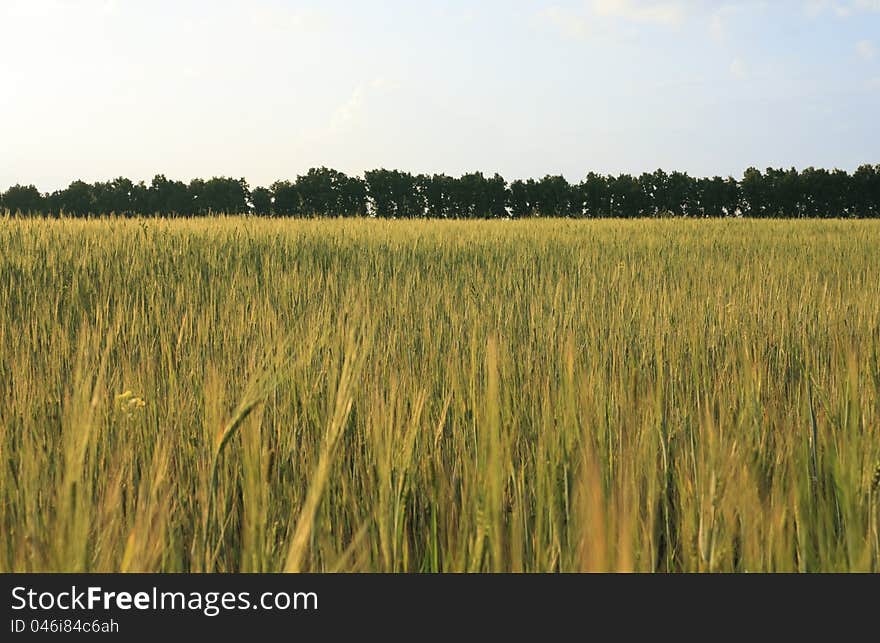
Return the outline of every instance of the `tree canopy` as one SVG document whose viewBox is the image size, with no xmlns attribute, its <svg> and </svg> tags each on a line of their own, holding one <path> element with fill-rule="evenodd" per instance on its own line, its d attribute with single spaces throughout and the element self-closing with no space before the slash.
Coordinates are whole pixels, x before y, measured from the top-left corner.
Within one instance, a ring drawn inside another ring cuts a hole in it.
<svg viewBox="0 0 880 643">
<path fill-rule="evenodd" d="M 685 217 L 880 218 L 880 165 L 863 165 L 854 172 L 808 168 L 803 170 L 749 167 L 738 181 L 732 177 L 692 177 L 685 173 L 659 170 L 637 176 L 588 173 L 580 183 L 571 183 L 560 175 L 508 182 L 497 173 L 490 177 L 478 171 L 456 177 L 441 174 L 426 175 L 386 169 L 369 170 L 361 178 L 324 167 L 314 168 L 292 180 L 279 180 L 267 187 L 250 187 L 244 178 L 215 177 L 184 182 L 157 174 L 148 185 L 122 177 L 94 184 L 78 180 L 62 190 L 42 194 L 34 185 L 13 185 L 0 195 L 0 209 L 16 214 L 84 217 L 104 215 L 191 216 L 247 213 L 259 216 L 368 216 L 388 218 L 520 218 L 540 216 L 577 218 L 678 216 Z"/>
</svg>

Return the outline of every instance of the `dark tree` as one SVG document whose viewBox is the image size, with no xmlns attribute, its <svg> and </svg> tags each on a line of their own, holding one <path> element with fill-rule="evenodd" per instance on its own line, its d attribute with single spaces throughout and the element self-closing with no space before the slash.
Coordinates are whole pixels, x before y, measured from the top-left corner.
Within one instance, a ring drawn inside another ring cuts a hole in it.
<svg viewBox="0 0 880 643">
<path fill-rule="evenodd" d="M 456 178 L 441 174 L 415 176 L 405 171 L 380 169 L 366 172 L 363 180 L 326 167 L 313 168 L 293 182 L 279 181 L 266 188 L 249 189 L 246 180 L 214 176 L 211 180 L 193 179 L 188 185 L 159 174 L 147 186 L 122 177 L 92 184 L 74 180 L 67 188 L 43 195 L 33 186 L 14 185 L 0 195 L 0 207 L 14 212 L 77 216 L 116 214 L 126 216 L 140 215 L 187 216 L 221 213 L 232 214 L 250 212 L 260 216 L 373 216 L 395 218 L 434 218 L 615 217 L 674 216 L 784 218 L 847 217 L 880 218 L 880 165 L 863 164 L 852 175 L 842 170 L 807 169 L 747 168 L 741 180 L 718 177 L 694 178 L 685 173 L 659 170 L 636 177 L 631 175 L 605 176 L 590 172 L 580 184 L 572 185 L 561 175 L 548 175 L 541 179 L 516 180 L 508 184 L 502 176 L 471 172 Z"/>
<path fill-rule="evenodd" d="M 706 217 L 722 217 L 725 213 L 725 201 L 727 186 L 723 178 L 717 176 L 712 178 L 703 178 L 697 179 L 695 184 L 696 198 L 696 210 L 693 214 Z"/>
<path fill-rule="evenodd" d="M 575 195 L 568 181 L 562 175 L 547 175 L 535 185 L 536 198 L 535 209 L 540 216 L 551 217 L 570 217 L 574 212 L 573 202 L 579 201 L 579 195 Z"/>
<path fill-rule="evenodd" d="M 340 179 L 341 174 L 325 167 L 310 169 L 306 175 L 297 177 L 296 185 L 298 194 L 300 195 L 302 212 L 309 216 L 336 216 L 340 214 L 338 210 L 336 186 Z"/>
<path fill-rule="evenodd" d="M 502 218 L 507 216 L 506 204 L 507 200 L 507 188 L 505 180 L 497 174 L 488 180 L 480 171 L 463 175 L 458 180 L 451 183 L 451 196 L 455 214 L 464 218 Z"/>
<path fill-rule="evenodd" d="M 500 174 L 496 173 L 491 178 L 487 179 L 485 185 L 487 193 L 485 202 L 487 203 L 486 216 L 492 218 L 505 218 L 509 216 L 507 208 L 507 182 Z"/>
<path fill-rule="evenodd" d="M 860 166 L 852 176 L 851 186 L 854 215 L 861 218 L 875 218 L 880 217 L 880 165 L 874 166 L 865 164 Z"/>
<path fill-rule="evenodd" d="M 209 213 L 204 200 L 205 182 L 203 179 L 193 178 L 187 186 L 187 191 L 193 213 L 199 215 L 204 215 Z"/>
<path fill-rule="evenodd" d="M 609 186 L 609 179 L 596 173 L 590 172 L 580 186 L 580 193 L 583 204 L 583 209 L 585 217 L 596 218 L 603 217 L 611 215 L 611 196 Z"/>
<path fill-rule="evenodd" d="M 643 215 L 651 217 L 657 216 L 659 212 L 656 195 L 657 189 L 655 186 L 655 174 L 644 172 L 637 179 L 641 192 L 641 199 L 643 206 Z"/>
<path fill-rule="evenodd" d="M 663 169 L 658 169 L 642 178 L 640 182 L 643 190 L 648 198 L 651 205 L 650 209 L 654 215 L 665 215 L 675 212 L 675 204 L 670 192 L 670 177 Z"/>
<path fill-rule="evenodd" d="M 63 190 L 57 190 L 44 195 L 44 201 L 46 213 L 55 217 L 62 215 L 62 202 Z"/>
<path fill-rule="evenodd" d="M 454 203 L 456 178 L 443 174 L 435 174 L 431 176 L 421 175 L 416 177 L 417 188 L 421 199 L 425 204 L 426 216 L 433 218 L 453 218 L 457 216 Z"/>
<path fill-rule="evenodd" d="M 272 194 L 269 189 L 262 187 L 256 187 L 251 191 L 250 198 L 251 209 L 254 214 L 262 216 L 270 215 L 272 211 Z"/>
<path fill-rule="evenodd" d="M 767 201 L 765 182 L 764 177 L 760 170 L 750 167 L 744 173 L 743 178 L 740 184 L 741 190 L 743 211 L 746 216 L 758 218 L 765 217 L 769 209 L 769 205 Z"/>
<path fill-rule="evenodd" d="M 345 217 L 364 216 L 367 212 L 367 189 L 365 181 L 357 177 L 350 177 L 340 173 L 335 188 L 337 195 L 336 199 L 338 214 Z"/>
<path fill-rule="evenodd" d="M 396 170 L 381 169 L 366 172 L 365 177 L 368 196 L 371 201 L 374 215 L 378 217 L 401 218 L 415 218 L 425 216 L 425 206 L 417 178 L 409 173 Z"/>
<path fill-rule="evenodd" d="M 14 214 L 22 214 L 27 215 L 40 213 L 44 211 L 46 207 L 46 203 L 44 197 L 35 186 L 31 185 L 24 186 L 18 184 L 11 187 L 4 193 L 0 197 L 0 208 L 8 210 Z"/>
<path fill-rule="evenodd" d="M 106 214 L 110 213 L 120 215 L 130 216 L 145 212 L 143 208 L 144 203 L 143 184 L 134 184 L 130 179 L 119 177 L 111 181 L 95 183 L 93 187 L 96 213 Z"/>
<path fill-rule="evenodd" d="M 827 171 L 823 169 L 818 170 L 812 167 L 809 167 L 801 172 L 803 191 L 802 197 L 805 216 L 815 218 L 828 216 L 827 212 L 829 204 L 828 191 L 829 176 Z"/>
<path fill-rule="evenodd" d="M 643 212 L 643 192 L 638 180 L 628 174 L 623 174 L 609 179 L 608 186 L 611 199 L 611 216 L 630 218 L 641 216 Z"/>
<path fill-rule="evenodd" d="M 696 209 L 694 202 L 694 187 L 692 179 L 685 173 L 679 172 L 672 172 L 668 177 L 666 186 L 667 204 L 667 211 L 678 216 L 684 216 L 690 214 L 690 210 Z"/>
<path fill-rule="evenodd" d="M 288 181 L 277 181 L 271 185 L 270 189 L 273 197 L 273 213 L 278 216 L 292 216 L 301 214 L 300 199 L 296 186 L 292 183 Z"/>
<path fill-rule="evenodd" d="M 535 182 L 531 179 L 525 181 L 517 179 L 510 184 L 508 198 L 508 203 L 511 217 L 516 219 L 535 216 L 536 212 L 536 195 Z"/>
<path fill-rule="evenodd" d="M 777 183 L 776 190 L 778 206 L 776 212 L 776 216 L 781 217 L 795 217 L 799 218 L 804 216 L 803 209 L 803 203 L 801 179 L 798 171 L 793 167 L 785 171 L 779 170 L 777 173 Z"/>
<path fill-rule="evenodd" d="M 853 211 L 853 198 L 852 183 L 850 175 L 844 171 L 839 169 L 835 169 L 830 173 L 831 199 L 831 208 L 832 216 L 847 217 L 851 216 Z"/>
<path fill-rule="evenodd" d="M 248 185 L 244 178 L 238 179 L 223 177 L 215 177 L 205 182 L 200 198 L 200 208 L 209 213 L 233 214 L 247 212 L 247 197 L 249 193 Z"/>
<path fill-rule="evenodd" d="M 729 217 L 735 216 L 741 213 L 741 198 L 739 184 L 733 177 L 729 177 L 724 181 L 723 202 L 723 206 L 724 214 Z"/>
<path fill-rule="evenodd" d="M 77 217 L 83 217 L 95 213 L 95 207 L 93 190 L 91 185 L 80 180 L 72 182 L 60 195 L 60 206 L 63 213 Z"/>
<path fill-rule="evenodd" d="M 147 200 L 149 204 L 148 214 L 158 214 L 164 216 L 190 216 L 198 212 L 195 206 L 193 195 L 187 185 L 180 181 L 167 179 L 164 175 L 159 174 L 154 177 L 148 190 Z"/>
</svg>

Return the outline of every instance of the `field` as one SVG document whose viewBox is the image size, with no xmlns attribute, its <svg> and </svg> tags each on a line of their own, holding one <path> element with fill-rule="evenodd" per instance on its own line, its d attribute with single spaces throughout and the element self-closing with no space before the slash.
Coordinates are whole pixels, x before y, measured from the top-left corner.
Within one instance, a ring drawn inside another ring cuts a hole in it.
<svg viewBox="0 0 880 643">
<path fill-rule="evenodd" d="M 232 217 L 188 220 L 2 220 L 0 230 L 0 571 L 879 571 L 880 563 L 880 222 L 712 220 L 494 221 L 259 220 Z"/>
</svg>

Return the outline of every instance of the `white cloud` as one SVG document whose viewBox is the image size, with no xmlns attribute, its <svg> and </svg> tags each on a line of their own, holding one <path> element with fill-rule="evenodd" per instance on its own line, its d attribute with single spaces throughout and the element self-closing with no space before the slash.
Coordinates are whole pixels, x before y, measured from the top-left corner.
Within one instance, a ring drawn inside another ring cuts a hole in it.
<svg viewBox="0 0 880 643">
<path fill-rule="evenodd" d="M 538 19 L 556 28 L 563 36 L 577 40 L 584 39 L 589 36 L 591 32 L 589 20 L 581 14 L 555 6 L 552 6 L 545 9 L 538 14 Z"/>
<path fill-rule="evenodd" d="M 840 17 L 848 17 L 861 12 L 880 12 L 880 0 L 805 0 L 804 5 L 805 11 L 811 16 L 815 17 L 827 11 L 830 11 Z"/>
<path fill-rule="evenodd" d="M 264 31 L 270 30 L 276 32 L 294 32 L 323 30 L 328 25 L 329 19 L 325 13 L 315 10 L 273 5 L 257 4 L 251 8 L 250 18 L 253 28 Z"/>
<path fill-rule="evenodd" d="M 733 14 L 737 13 L 742 9 L 742 5 L 726 4 L 717 9 L 711 14 L 709 24 L 709 29 L 711 37 L 717 42 L 723 42 L 727 40 L 727 35 L 728 23 Z"/>
<path fill-rule="evenodd" d="M 830 10 L 842 16 L 849 15 L 849 10 L 844 3 L 836 0 L 807 0 L 804 4 L 804 9 L 809 16 L 816 17 L 825 12 Z"/>
<path fill-rule="evenodd" d="M 348 100 L 337 108 L 331 117 L 328 129 L 330 133 L 342 133 L 356 126 L 361 119 L 368 100 L 374 94 L 395 88 L 396 84 L 382 77 L 376 77 L 369 81 L 363 82 L 356 86 Z"/>
<path fill-rule="evenodd" d="M 659 24 L 664 25 L 678 25 L 684 20 L 686 13 L 682 2 L 672 1 L 617 0 L 592 0 L 592 10 L 595 15 L 602 17 L 614 17 L 633 21 Z"/>
<path fill-rule="evenodd" d="M 715 41 L 720 42 L 725 41 L 727 37 L 725 21 L 723 15 L 719 12 L 715 12 L 710 19 L 709 28 L 710 34 Z"/>
<path fill-rule="evenodd" d="M 585 39 L 602 30 L 602 24 L 614 20 L 657 25 L 669 27 L 680 25 L 687 16 L 686 4 L 679 0 L 588 0 L 581 9 L 569 9 L 554 5 L 546 8 L 537 14 L 538 20 L 552 26 L 564 37 L 579 40 Z"/>
<path fill-rule="evenodd" d="M 880 77 L 876 77 L 867 80 L 864 85 L 866 90 L 871 91 L 876 91 L 880 92 Z"/>
<path fill-rule="evenodd" d="M 855 44 L 855 48 L 858 55 L 864 60 L 869 61 L 874 59 L 877 54 L 877 49 L 873 42 L 866 40 L 861 40 Z"/>
<path fill-rule="evenodd" d="M 748 78 L 749 72 L 747 65 L 741 58 L 735 58 L 731 63 L 729 69 L 731 74 L 736 78 L 740 80 L 744 80 Z"/>
<path fill-rule="evenodd" d="M 697 19 L 707 25 L 710 36 L 718 43 L 729 41 L 730 24 L 740 17 L 751 13 L 764 11 L 771 5 L 765 0 L 585 0 L 579 10 L 553 5 L 535 14 L 539 20 L 556 28 L 563 36 L 576 39 L 583 39 L 602 31 L 602 25 L 615 21 L 656 25 L 666 27 L 679 27 L 687 21 Z"/>
<path fill-rule="evenodd" d="M 760 13 L 767 9 L 767 3 L 762 0 L 752 0 L 736 2 L 711 2 L 708 26 L 710 37 L 717 43 L 725 43 L 730 39 L 731 23 L 735 23 L 739 19 L 750 14 Z M 717 8 L 711 9 L 717 3 Z"/>
</svg>

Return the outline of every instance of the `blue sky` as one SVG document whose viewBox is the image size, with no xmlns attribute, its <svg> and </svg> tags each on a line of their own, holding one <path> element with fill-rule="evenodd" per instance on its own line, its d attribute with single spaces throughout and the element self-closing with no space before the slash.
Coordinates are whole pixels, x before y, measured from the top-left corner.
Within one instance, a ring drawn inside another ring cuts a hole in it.
<svg viewBox="0 0 880 643">
<path fill-rule="evenodd" d="M 640 173 L 662 167 L 698 175 L 739 174 L 748 166 L 817 166 L 853 169 L 863 162 L 880 163 L 880 0 L 795 0 L 726 2 L 711 0 L 402 1 L 184 0 L 0 0 L 0 189 L 17 182 L 31 182 L 48 191 L 76 179 L 99 180 L 121 175 L 148 180 L 155 172 L 182 179 L 220 175 L 244 176 L 256 186 L 324 164 L 353 174 L 381 166 L 424 172 L 500 171 L 507 179 L 557 173 L 578 181 L 587 171 Z"/>
</svg>

